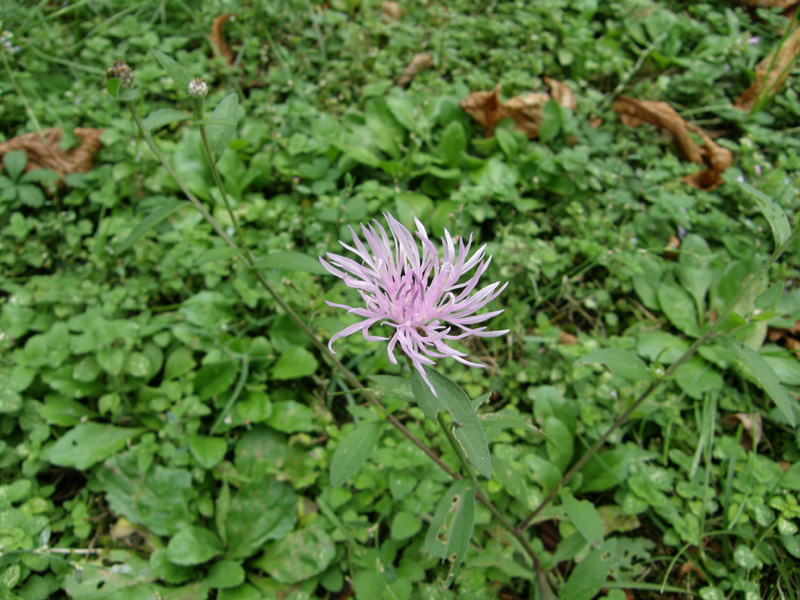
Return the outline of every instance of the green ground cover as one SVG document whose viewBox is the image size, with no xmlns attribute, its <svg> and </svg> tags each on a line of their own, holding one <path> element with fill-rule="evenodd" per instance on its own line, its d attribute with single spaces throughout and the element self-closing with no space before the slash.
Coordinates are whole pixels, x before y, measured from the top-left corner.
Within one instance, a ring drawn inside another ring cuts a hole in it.
<svg viewBox="0 0 800 600">
<path fill-rule="evenodd" d="M 762 61 L 796 26 L 773 9 L 750 10 L 730 2 L 409 0 L 393 9 L 373 0 L 280 0 L 248 3 L 108 0 L 27 3 L 9 0 L 0 5 L 2 140 L 58 126 L 65 133 L 51 151 L 79 148 L 82 128 L 102 130 L 92 169 L 68 174 L 63 182 L 22 151 L 4 153 L 0 183 L 0 598 L 396 599 L 401 600 L 630 597 L 795 598 L 800 594 L 800 405 L 798 250 L 797 229 L 800 101 L 791 61 L 786 85 L 762 94 L 751 111 L 734 107 Z M 435 402 L 406 363 L 391 364 L 384 344 L 353 336 L 335 342 L 336 356 L 367 390 L 357 388 L 290 316 L 289 308 L 324 342 L 357 319 L 325 303 L 358 304 L 358 294 L 323 269 L 316 257 L 341 250 L 352 228 L 387 212 L 411 227 L 416 216 L 436 242 L 444 232 L 475 238 L 494 258 L 482 280 L 508 282 L 488 327 L 510 331 L 500 338 L 465 339 L 458 347 L 488 368 L 467 368 L 448 358 L 437 362 L 458 439 L 491 451 L 491 480 L 464 480 L 459 483 L 391 423 L 400 422 L 453 472 L 469 473 L 435 420 Z M 717 188 L 699 190 L 681 179 L 703 168 L 684 159 L 662 128 L 626 125 L 612 108 L 618 96 L 669 103 L 681 118 L 706 129 L 734 159 Z M 502 85 L 502 98 L 548 90 L 544 76 L 567 84 L 577 99 L 575 109 L 547 102 L 539 138 L 529 139 L 507 118 L 490 138 L 460 104 L 469 94 Z M 404 89 L 395 82 L 420 52 L 432 60 Z M 203 103 L 190 99 L 185 84 L 202 76 L 210 89 Z M 233 244 L 246 244 L 253 257 L 230 248 L 188 198 L 192 197 Z M 220 29 L 231 56 L 209 39 L 215 18 L 233 13 Z M 118 68 L 109 84 L 105 73 L 117 58 L 133 68 L 133 86 Z M 606 442 L 583 465 L 580 458 L 600 439 Z"/>
</svg>

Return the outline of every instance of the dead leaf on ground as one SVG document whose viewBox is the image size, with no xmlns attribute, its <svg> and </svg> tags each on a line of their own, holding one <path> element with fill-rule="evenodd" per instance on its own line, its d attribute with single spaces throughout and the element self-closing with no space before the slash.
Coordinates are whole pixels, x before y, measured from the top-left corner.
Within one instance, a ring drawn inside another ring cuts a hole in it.
<svg viewBox="0 0 800 600">
<path fill-rule="evenodd" d="M 567 345 L 572 345 L 577 344 L 579 340 L 576 336 L 566 332 L 562 331 L 559 335 L 559 340 L 562 344 Z"/>
<path fill-rule="evenodd" d="M 415 55 L 411 62 L 397 80 L 396 85 L 399 87 L 406 87 L 411 82 L 418 72 L 433 65 L 433 60 L 431 56 L 425 53 L 421 53 L 416 55 Z"/>
<path fill-rule="evenodd" d="M 775 8 L 786 9 L 799 1 L 797 0 L 738 0 L 737 4 L 742 4 L 754 8 Z"/>
<path fill-rule="evenodd" d="M 232 13 L 222 13 L 213 20 L 211 28 L 210 39 L 213 45 L 221 56 L 225 59 L 228 65 L 232 65 L 234 61 L 234 54 L 227 42 L 222 30 L 224 25 L 230 20 L 236 16 Z"/>
<path fill-rule="evenodd" d="M 60 144 L 63 134 L 62 128 L 49 128 L 39 133 L 35 132 L 16 137 L 0 144 L 0 157 L 11 150 L 24 150 L 28 156 L 27 171 L 39 168 L 44 168 L 52 170 L 59 174 L 62 180 L 70 173 L 83 173 L 89 171 L 93 165 L 93 158 L 102 145 L 100 141 L 101 130 L 90 128 L 75 128 L 72 133 L 82 142 L 76 146 L 67 150 L 60 149 Z"/>
<path fill-rule="evenodd" d="M 699 569 L 692 561 L 688 561 L 681 566 L 678 571 L 678 582 L 680 582 L 688 573 L 692 572 L 696 574 L 701 580 L 705 581 L 705 576 L 702 570 Z"/>
<path fill-rule="evenodd" d="M 788 38 L 756 66 L 755 75 L 755 80 L 751 86 L 743 92 L 734 105 L 740 109 L 748 111 L 752 109 L 758 99 L 775 94 L 788 76 L 795 57 L 800 51 L 800 27 L 797 27 Z"/>
<path fill-rule="evenodd" d="M 710 191 L 722 183 L 721 174 L 732 164 L 733 156 L 730 151 L 716 144 L 708 133 L 702 129 L 688 123 L 666 102 L 641 101 L 621 95 L 614 103 L 613 110 L 621 115 L 622 122 L 634 128 L 644 122 L 653 124 L 671 133 L 682 155 L 688 160 L 697 164 L 705 164 L 708 168 L 695 174 L 683 177 L 683 181 L 699 189 Z M 696 133 L 703 141 L 702 147 L 693 139 L 691 132 Z"/>
<path fill-rule="evenodd" d="M 395 20 L 399 20 L 402 18 L 403 14 L 402 10 L 397 2 L 390 1 L 388 0 L 384 0 L 381 4 L 381 12 L 383 16 L 387 19 Z"/>
<path fill-rule="evenodd" d="M 524 132 L 529 139 L 538 137 L 543 116 L 542 111 L 543 107 L 548 100 L 553 99 L 562 105 L 574 110 L 576 104 L 574 95 L 565 84 L 549 78 L 545 80 L 551 88 L 552 95 L 544 93 L 533 93 L 516 96 L 505 102 L 500 102 L 500 94 L 501 84 L 497 85 L 493 90 L 474 92 L 468 95 L 461 103 L 461 107 L 486 130 L 486 137 L 491 137 L 497 124 L 504 118 L 510 118 L 514 120 L 516 129 Z"/>
<path fill-rule="evenodd" d="M 770 341 L 781 345 L 794 352 L 796 357 L 800 360 L 800 321 L 797 321 L 793 326 L 787 329 L 773 328 L 769 328 L 767 337 Z"/>
<path fill-rule="evenodd" d="M 733 426 L 741 424 L 743 428 L 743 436 L 740 442 L 742 446 L 746 451 L 750 451 L 753 447 L 757 447 L 762 438 L 763 432 L 763 425 L 761 415 L 758 413 L 751 414 L 745 413 L 733 413 L 725 416 L 721 421 L 722 424 Z"/>
</svg>

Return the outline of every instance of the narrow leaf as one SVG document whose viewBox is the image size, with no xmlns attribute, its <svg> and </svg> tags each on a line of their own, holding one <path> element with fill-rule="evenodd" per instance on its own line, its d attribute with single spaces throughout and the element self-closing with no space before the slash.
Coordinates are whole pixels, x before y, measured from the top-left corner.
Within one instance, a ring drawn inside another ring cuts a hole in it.
<svg viewBox="0 0 800 600">
<path fill-rule="evenodd" d="M 602 349 L 590 353 L 580 358 L 573 363 L 573 367 L 578 367 L 590 364 L 605 364 L 613 373 L 631 381 L 649 381 L 652 377 L 644 362 L 632 351 L 616 349 Z"/>
<path fill-rule="evenodd" d="M 446 377 L 426 366 L 426 373 L 437 393 L 436 397 L 415 368 L 412 373 L 412 389 L 416 402 L 431 421 L 437 422 L 437 416 L 440 410 L 447 410 L 454 421 L 454 435 L 461 445 L 468 460 L 484 478 L 491 479 L 492 474 L 491 459 L 485 434 L 480 420 L 474 411 L 468 396 L 459 386 Z"/>
<path fill-rule="evenodd" d="M 165 70 L 176 86 L 182 93 L 188 94 L 188 86 L 191 78 L 185 69 L 173 59 L 157 49 L 151 48 L 151 52 Z"/>
<path fill-rule="evenodd" d="M 453 580 L 464 558 L 469 546 L 474 525 L 474 499 L 475 491 L 474 484 L 463 479 L 454 483 L 440 501 L 425 540 L 425 549 L 431 555 L 451 561 L 451 565 L 445 585 L 449 585 Z"/>
<path fill-rule="evenodd" d="M 786 241 L 791 234 L 791 226 L 786 214 L 780 206 L 771 198 L 753 186 L 744 182 L 736 181 L 739 187 L 754 198 L 760 210 L 768 222 L 772 230 L 776 245 L 780 246 Z"/>
<path fill-rule="evenodd" d="M 230 93 L 220 102 L 206 121 L 207 132 L 214 160 L 218 161 L 224 151 L 236 133 L 238 105 L 238 96 L 234 93 Z"/>
<path fill-rule="evenodd" d="M 616 538 L 606 541 L 602 549 L 594 550 L 575 567 L 566 583 L 561 590 L 559 597 L 565 600 L 590 600 L 596 596 L 604 586 L 612 565 L 616 549 Z"/>
<path fill-rule="evenodd" d="M 732 341 L 731 346 L 739 359 L 750 368 L 753 374 L 759 382 L 764 390 L 772 399 L 778 408 L 790 424 L 795 428 L 796 422 L 793 407 L 793 403 L 787 394 L 774 371 L 759 353 L 751 348 Z"/>
<path fill-rule="evenodd" d="M 148 115 L 143 121 L 145 126 L 148 131 L 156 130 L 168 124 L 179 121 L 189 119 L 190 117 L 181 111 L 171 108 L 161 108 L 163 109 L 158 109 Z"/>
<path fill-rule="evenodd" d="M 164 205 L 152 211 L 141 221 L 137 224 L 128 236 L 115 250 L 115 254 L 120 254 L 124 252 L 134 245 L 140 238 L 174 212 L 181 206 L 181 202 L 173 199 L 165 199 Z"/>
<path fill-rule="evenodd" d="M 586 542 L 595 547 L 602 545 L 603 537 L 603 524 L 599 513 L 592 503 L 588 501 L 580 501 L 576 499 L 570 494 L 563 494 L 562 498 L 562 502 L 568 518 L 586 541 Z"/>
<path fill-rule="evenodd" d="M 379 440 L 384 425 L 381 421 L 362 422 L 340 442 L 335 451 L 331 462 L 330 477 L 330 482 L 333 487 L 338 487 L 344 484 L 360 467 L 371 455 Z"/>
<path fill-rule="evenodd" d="M 327 272 L 317 259 L 305 254 L 295 251 L 277 251 L 270 253 L 266 256 L 256 261 L 255 268 L 259 270 L 264 270 L 271 269 L 276 270 L 299 271 L 314 274 L 326 274 Z"/>
</svg>

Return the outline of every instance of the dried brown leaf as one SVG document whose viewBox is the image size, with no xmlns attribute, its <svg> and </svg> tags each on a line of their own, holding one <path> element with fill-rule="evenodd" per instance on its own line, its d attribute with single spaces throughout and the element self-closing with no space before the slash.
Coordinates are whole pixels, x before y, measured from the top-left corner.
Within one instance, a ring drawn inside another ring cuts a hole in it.
<svg viewBox="0 0 800 600">
<path fill-rule="evenodd" d="M 60 175 L 63 180 L 69 173 L 83 173 L 89 171 L 93 165 L 93 158 L 102 145 L 100 141 L 101 130 L 90 128 L 75 128 L 72 133 L 81 140 L 80 144 L 68 150 L 61 150 L 60 145 L 63 134 L 62 128 L 52 128 L 41 131 L 41 135 L 36 132 L 23 135 L 9 140 L 0 144 L 0 156 L 12 150 L 24 150 L 28 157 L 26 171 L 41 168 L 51 169 Z"/>
<path fill-rule="evenodd" d="M 579 340 L 576 336 L 566 332 L 562 331 L 559 335 L 559 339 L 562 344 L 567 345 L 572 345 L 577 344 Z"/>
<path fill-rule="evenodd" d="M 577 100 L 571 89 L 565 84 L 559 81 L 550 78 L 544 77 L 543 80 L 550 88 L 552 98 L 560 105 L 569 109 L 574 112 L 577 107 Z"/>
<path fill-rule="evenodd" d="M 756 67 L 755 80 L 751 86 L 743 92 L 735 104 L 739 109 L 750 111 L 759 97 L 775 94 L 786 79 L 791 69 L 791 65 L 795 57 L 800 51 L 800 27 L 797 27 L 783 43 L 759 63 Z"/>
<path fill-rule="evenodd" d="M 667 130 L 671 133 L 681 154 L 688 160 L 697 164 L 706 164 L 708 168 L 702 171 L 682 178 L 685 183 L 706 191 L 713 189 L 722 183 L 721 174 L 732 164 L 733 156 L 731 152 L 715 143 L 709 134 L 699 127 L 689 124 L 666 102 L 658 102 L 642 101 L 622 96 L 614 101 L 613 110 L 622 115 L 623 122 L 631 126 L 637 126 L 643 122 L 647 122 Z M 703 141 L 702 147 L 693 139 L 690 132 L 696 133 Z"/>
<path fill-rule="evenodd" d="M 754 8 L 776 8 L 785 9 L 794 4 L 799 0 L 739 0 L 739 3 Z"/>
<path fill-rule="evenodd" d="M 755 445 L 756 448 L 762 439 L 763 431 L 763 425 L 761 415 L 757 413 L 750 414 L 746 413 L 733 413 L 725 416 L 721 421 L 722 424 L 733 426 L 740 424 L 742 425 L 744 434 L 740 442 L 742 446 L 746 451 L 750 451 Z"/>
<path fill-rule="evenodd" d="M 411 62 L 397 80 L 396 85 L 399 87 L 406 87 L 411 82 L 418 72 L 433 65 L 433 60 L 431 56 L 425 53 L 421 53 L 416 55 L 415 55 Z"/>
<path fill-rule="evenodd" d="M 500 102 L 500 83 L 493 90 L 474 92 L 468 95 L 460 104 L 462 108 L 486 130 L 486 137 L 491 137 L 497 124 L 504 118 L 512 118 L 515 122 L 515 127 L 523 132 L 530 138 L 537 137 L 542 119 L 542 107 L 550 99 L 550 95 L 542 93 L 519 95 L 503 103 Z"/>
<path fill-rule="evenodd" d="M 213 20 L 211 28 L 210 39 L 212 43 L 219 53 L 226 61 L 228 65 L 232 65 L 234 61 L 234 54 L 229 46 L 225 37 L 222 31 L 223 27 L 229 20 L 235 16 L 233 13 L 222 13 Z"/>
<path fill-rule="evenodd" d="M 403 14 L 402 10 L 397 2 L 395 2 L 388 0 L 384 0 L 381 4 L 381 12 L 385 18 L 395 20 L 399 20 L 402 18 Z"/>
</svg>

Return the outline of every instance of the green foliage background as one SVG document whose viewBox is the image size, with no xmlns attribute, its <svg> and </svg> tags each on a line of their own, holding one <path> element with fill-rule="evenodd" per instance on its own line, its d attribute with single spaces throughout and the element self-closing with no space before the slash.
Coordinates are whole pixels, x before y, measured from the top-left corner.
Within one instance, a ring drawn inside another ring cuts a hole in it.
<svg viewBox="0 0 800 600">
<path fill-rule="evenodd" d="M 328 474 L 334 449 L 356 426 L 379 420 L 227 251 L 142 142 L 124 110 L 105 90 L 105 70 L 116 57 L 128 61 L 142 90 L 140 111 L 179 110 L 191 121 L 191 104 L 149 52 L 158 49 L 210 84 L 210 108 L 232 91 L 239 97 L 238 128 L 218 164 L 238 219 L 269 281 L 327 339 L 351 321 L 324 301 L 348 302 L 353 292 L 308 263 L 298 272 L 296 251 L 312 257 L 336 250 L 350 227 L 390 211 L 407 224 L 417 215 L 435 235 L 472 233 L 495 255 L 487 280 L 510 281 L 492 328 L 511 328 L 508 338 L 468 344 L 467 350 L 489 365 L 486 370 L 444 369 L 473 397 L 495 392 L 479 412 L 490 443 L 495 477 L 485 486 L 494 503 L 520 522 L 659 371 L 676 360 L 774 250 L 770 225 L 736 179 L 744 178 L 778 204 L 796 227 L 800 104 L 794 77 L 763 111 L 747 115 L 731 105 L 751 81 L 754 66 L 780 39 L 781 18 L 765 9 L 752 12 L 726 2 L 408 1 L 399 20 L 388 19 L 374 0 L 185 3 L 104 1 L 65 3 L 4 2 L 0 17 L 19 49 L 3 48 L 1 135 L 9 138 L 43 127 L 102 127 L 103 147 L 91 172 L 71 175 L 57 192 L 42 191 L 49 174 L 22 173 L 24 156 L 5 154 L 0 222 L 0 598 L 51 598 L 340 598 L 351 588 L 357 600 L 532 597 L 537 587 L 521 549 L 477 502 L 471 549 L 450 590 L 442 586 L 450 564 L 424 552 L 424 536 L 452 482 L 409 441 L 385 426 L 370 460 L 342 487 L 331 487 Z M 708 599 L 799 593 L 800 441 L 795 430 L 730 347 L 712 341 L 634 415 L 528 530 L 555 587 L 571 600 L 684 590 Z M 738 307 L 729 328 L 774 370 L 797 408 L 800 365 L 795 354 L 766 337 L 767 328 L 790 329 L 800 318 L 796 245 Z M 716 140 L 736 156 L 724 185 L 709 193 L 691 189 L 679 179 L 698 167 L 682 162 L 660 132 L 648 126 L 628 129 L 610 109 L 619 94 L 669 102 L 687 119 L 724 134 Z M 539 140 L 530 141 L 504 123 L 490 140 L 458 105 L 468 93 L 502 84 L 504 97 L 544 89 L 543 76 L 567 82 L 578 98 L 577 111 L 557 110 Z M 390 411 L 455 465 L 455 456 L 397 378 L 408 373 L 390 363 L 383 347 L 355 337 L 336 343 L 338 356 L 383 396 Z M 152 119 L 153 130 L 175 169 L 225 226 L 232 226 L 202 154 L 198 132 L 180 121 Z M 223 29 L 237 57 L 232 67 L 214 56 L 208 37 L 213 18 L 226 11 L 237 15 Z M 393 82 L 417 52 L 434 58 L 405 91 Z M 736 413 L 763 419 L 763 441 L 755 448 L 742 445 L 750 433 Z M 672 235 L 681 239 L 679 252 L 668 249 Z"/>
</svg>

